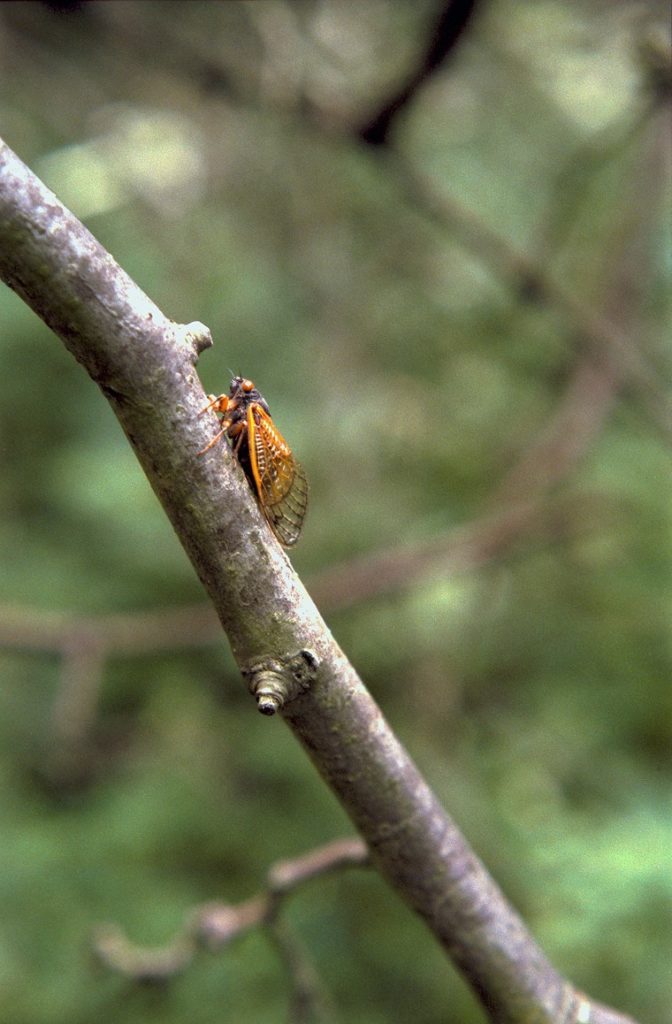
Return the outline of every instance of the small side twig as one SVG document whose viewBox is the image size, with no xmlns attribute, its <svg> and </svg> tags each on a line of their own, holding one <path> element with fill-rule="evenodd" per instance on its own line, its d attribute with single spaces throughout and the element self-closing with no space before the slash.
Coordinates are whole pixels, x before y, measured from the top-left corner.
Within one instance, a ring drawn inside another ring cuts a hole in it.
<svg viewBox="0 0 672 1024">
<path fill-rule="evenodd" d="M 368 848 L 360 839 L 344 838 L 317 848 L 297 858 L 277 862 L 268 870 L 266 890 L 236 905 L 214 902 L 202 905 L 189 913 L 180 932 L 165 946 L 150 948 L 137 946 L 130 942 L 117 924 L 98 925 L 92 937 L 92 949 L 97 960 L 110 970 L 138 983 L 162 984 L 181 973 L 189 966 L 200 949 L 216 952 L 254 928 L 264 928 L 278 953 L 290 985 L 291 1020 L 297 1024 L 307 1024 L 312 1021 L 328 1024 L 333 1018 L 333 1012 L 319 975 L 301 941 L 281 915 L 282 904 L 295 890 L 315 878 L 351 867 L 363 867 L 369 864 Z"/>
<path fill-rule="evenodd" d="M 335 1014 L 331 999 L 304 945 L 296 933 L 286 920 L 278 917 L 268 922 L 267 932 L 277 951 L 291 985 L 289 1004 L 289 1020 L 294 1024 L 331 1024 L 335 1021 Z"/>
</svg>

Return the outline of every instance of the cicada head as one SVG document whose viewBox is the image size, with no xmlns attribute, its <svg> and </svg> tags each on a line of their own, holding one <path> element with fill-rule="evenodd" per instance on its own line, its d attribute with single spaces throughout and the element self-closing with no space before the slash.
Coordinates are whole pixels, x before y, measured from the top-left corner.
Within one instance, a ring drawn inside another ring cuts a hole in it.
<svg viewBox="0 0 672 1024">
<path fill-rule="evenodd" d="M 268 413 L 270 412 L 267 402 L 251 380 L 238 376 L 234 376 L 230 383 L 230 399 L 235 401 L 239 406 L 246 410 L 250 404 L 255 403 L 259 405 Z"/>
</svg>

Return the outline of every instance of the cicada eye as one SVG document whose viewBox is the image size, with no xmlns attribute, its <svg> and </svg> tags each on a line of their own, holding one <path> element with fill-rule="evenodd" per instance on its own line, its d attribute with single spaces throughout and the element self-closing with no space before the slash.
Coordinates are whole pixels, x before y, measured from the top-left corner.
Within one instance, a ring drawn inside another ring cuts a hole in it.
<svg viewBox="0 0 672 1024">
<path fill-rule="evenodd" d="M 240 379 L 240 385 L 243 391 L 247 393 L 254 391 L 254 384 L 251 380 L 247 379 Z"/>
</svg>

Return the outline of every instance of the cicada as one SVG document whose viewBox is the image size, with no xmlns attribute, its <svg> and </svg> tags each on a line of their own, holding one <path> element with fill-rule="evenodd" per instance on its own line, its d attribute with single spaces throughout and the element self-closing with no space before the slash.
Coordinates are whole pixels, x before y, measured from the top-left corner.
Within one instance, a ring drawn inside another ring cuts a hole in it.
<svg viewBox="0 0 672 1024">
<path fill-rule="evenodd" d="M 298 540 L 307 508 L 308 489 L 305 473 L 294 457 L 291 449 L 274 424 L 267 403 L 252 381 L 236 375 L 231 381 L 229 395 L 209 396 L 210 401 L 200 414 L 213 410 L 222 417 L 219 432 L 197 455 L 203 455 L 227 434 L 232 443 L 232 450 L 256 495 L 260 507 L 273 533 L 283 546 L 291 548 Z"/>
</svg>

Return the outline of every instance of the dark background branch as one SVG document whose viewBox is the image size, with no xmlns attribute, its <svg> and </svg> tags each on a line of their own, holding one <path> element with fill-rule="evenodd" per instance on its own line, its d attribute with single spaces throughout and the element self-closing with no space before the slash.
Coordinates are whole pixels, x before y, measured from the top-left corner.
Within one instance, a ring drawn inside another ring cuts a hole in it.
<svg viewBox="0 0 672 1024">
<path fill-rule="evenodd" d="M 445 66 L 467 28 L 477 6 L 476 0 L 448 0 L 442 7 L 430 32 L 426 49 L 419 55 L 416 65 L 405 80 L 391 96 L 387 97 L 381 108 L 368 118 L 356 133 L 363 142 L 374 147 L 380 147 L 388 144 L 397 119 L 414 99 L 419 89 L 440 69 Z"/>
</svg>

